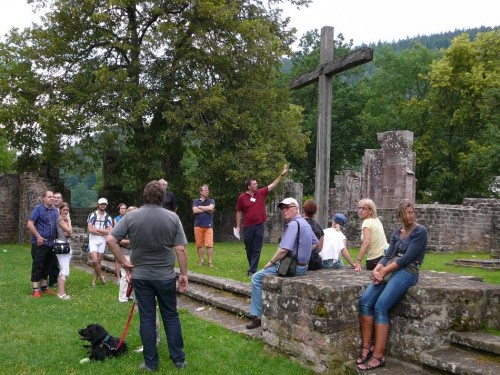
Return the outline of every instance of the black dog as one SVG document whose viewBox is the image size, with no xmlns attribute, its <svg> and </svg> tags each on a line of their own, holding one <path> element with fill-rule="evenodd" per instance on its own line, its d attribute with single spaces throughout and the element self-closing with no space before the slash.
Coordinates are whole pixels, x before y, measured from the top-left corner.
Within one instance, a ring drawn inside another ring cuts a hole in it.
<svg viewBox="0 0 500 375">
<path fill-rule="evenodd" d="M 118 349 L 119 338 L 111 336 L 100 324 L 91 324 L 84 328 L 78 331 L 82 340 L 88 340 L 92 345 L 83 345 L 84 348 L 90 349 L 90 354 L 89 358 L 92 360 L 96 360 L 101 361 L 108 357 L 115 357 L 123 355 L 127 352 L 127 346 L 124 341 Z"/>
</svg>

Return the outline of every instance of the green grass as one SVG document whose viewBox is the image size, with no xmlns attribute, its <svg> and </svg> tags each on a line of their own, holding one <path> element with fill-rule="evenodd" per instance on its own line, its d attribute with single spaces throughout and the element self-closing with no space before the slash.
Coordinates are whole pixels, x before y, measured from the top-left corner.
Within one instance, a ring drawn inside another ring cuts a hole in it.
<svg viewBox="0 0 500 375">
<path fill-rule="evenodd" d="M 61 301 L 55 296 L 45 296 L 39 299 L 32 299 L 30 277 L 31 261 L 29 246 L 0 245 L 0 341 L 3 347 L 0 353 L 3 374 L 90 374 L 139 373 L 137 367 L 142 361 L 142 355 L 131 351 L 125 356 L 100 363 L 79 364 L 80 360 L 88 356 L 77 331 L 88 324 L 97 322 L 105 326 L 112 335 L 120 336 L 127 319 L 131 305 L 117 303 L 118 287 L 112 283 L 94 288 L 90 287 L 91 275 L 72 267 L 66 291 L 73 297 L 70 301 Z M 185 346 L 189 367 L 182 372 L 189 374 L 312 374 L 287 358 L 267 351 L 261 341 L 251 339 L 195 317 L 185 310 L 180 310 Z M 193 244 L 188 245 L 189 269 L 196 272 L 248 282 L 246 257 L 243 244 L 237 243 L 215 243 L 214 268 L 198 266 L 198 258 Z M 489 259 L 489 254 L 454 253 L 450 254 L 427 254 L 423 269 L 479 276 L 489 283 L 500 284 L 500 272 L 481 269 L 451 266 L 445 265 L 454 259 L 463 258 Z M 176 373 L 169 360 L 165 336 L 162 331 L 160 347 L 160 372 L 165 374 Z M 135 314 L 126 340 L 132 350 L 141 345 L 138 329 L 139 319 Z M 263 249 L 260 266 L 264 265 L 276 251 L 276 245 L 266 244 Z M 350 249 L 351 256 L 356 258 L 358 249 Z M 491 333 L 498 334 L 496 330 L 487 330 Z"/>
<path fill-rule="evenodd" d="M 32 298 L 30 281 L 31 259 L 28 246 L 0 245 L 0 333 L 2 374 L 139 374 L 138 366 L 142 361 L 142 355 L 131 350 L 125 356 L 96 363 L 80 364 L 80 360 L 88 356 L 77 330 L 91 323 L 100 322 L 113 336 L 120 336 L 132 305 L 118 303 L 118 287 L 112 283 L 94 288 L 90 287 L 91 275 L 72 267 L 66 290 L 73 298 L 68 301 L 61 301 L 53 294 L 37 299 Z M 287 358 L 267 351 L 260 340 L 254 340 L 193 316 L 187 310 L 180 310 L 180 314 L 188 366 L 182 373 L 189 374 L 313 374 Z M 178 374 L 169 360 L 165 336 L 163 330 L 160 345 L 160 374 Z M 135 314 L 126 340 L 130 349 L 140 346 L 139 317 Z"/>
</svg>

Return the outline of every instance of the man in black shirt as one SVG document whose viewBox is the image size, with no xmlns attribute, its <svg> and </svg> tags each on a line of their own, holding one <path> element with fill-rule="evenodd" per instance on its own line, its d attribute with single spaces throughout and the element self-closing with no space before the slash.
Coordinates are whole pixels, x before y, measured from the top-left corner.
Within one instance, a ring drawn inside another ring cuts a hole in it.
<svg viewBox="0 0 500 375">
<path fill-rule="evenodd" d="M 177 212 L 178 205 L 177 204 L 176 199 L 173 193 L 169 191 L 168 190 L 168 183 L 165 179 L 160 179 L 159 182 L 166 192 L 165 197 L 162 204 L 163 208 L 167 209 L 174 212 Z"/>
</svg>

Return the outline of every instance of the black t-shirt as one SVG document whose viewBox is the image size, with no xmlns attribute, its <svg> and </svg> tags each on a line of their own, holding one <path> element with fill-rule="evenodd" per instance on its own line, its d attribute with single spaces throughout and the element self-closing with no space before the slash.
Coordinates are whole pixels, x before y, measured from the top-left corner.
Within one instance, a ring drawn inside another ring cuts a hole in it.
<svg viewBox="0 0 500 375">
<path fill-rule="evenodd" d="M 318 223 L 313 219 L 309 218 L 305 218 L 305 219 L 309 224 L 311 227 L 313 232 L 319 241 L 320 239 L 324 234 L 324 233 L 323 229 L 319 223 Z"/>
<path fill-rule="evenodd" d="M 162 204 L 163 208 L 165 208 L 171 211 L 173 211 L 175 212 L 178 206 L 176 200 L 176 199 L 173 193 L 167 190 L 165 198 Z"/>
</svg>

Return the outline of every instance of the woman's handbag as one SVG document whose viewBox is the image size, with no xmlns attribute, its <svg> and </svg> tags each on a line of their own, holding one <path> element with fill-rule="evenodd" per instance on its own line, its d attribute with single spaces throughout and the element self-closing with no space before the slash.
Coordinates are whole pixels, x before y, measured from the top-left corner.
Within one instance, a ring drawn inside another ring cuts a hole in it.
<svg viewBox="0 0 500 375">
<path fill-rule="evenodd" d="M 297 257 L 299 244 L 300 232 L 300 225 L 297 221 L 298 229 L 296 243 L 296 254 L 291 255 L 289 251 L 285 257 L 281 259 L 278 268 L 277 272 L 279 276 L 294 276 L 295 274 L 298 261 Z"/>
<path fill-rule="evenodd" d="M 397 258 L 398 253 L 402 251 L 402 240 L 400 239 L 396 248 L 393 253 L 391 257 L 385 266 L 386 267 L 388 266 L 395 261 L 396 256 Z M 390 272 L 385 274 L 382 280 L 385 283 L 387 283 L 390 279 L 392 275 L 392 272 Z"/>
<path fill-rule="evenodd" d="M 69 242 L 65 241 L 56 240 L 54 244 L 53 251 L 56 254 L 69 254 L 71 250 Z"/>
<path fill-rule="evenodd" d="M 386 283 L 388 282 L 392 275 L 392 272 L 388 272 L 390 273 L 386 273 L 383 278 L 383 282 Z M 385 267 L 389 266 L 391 263 L 395 261 L 395 257 L 392 257 L 387 263 Z"/>
</svg>

